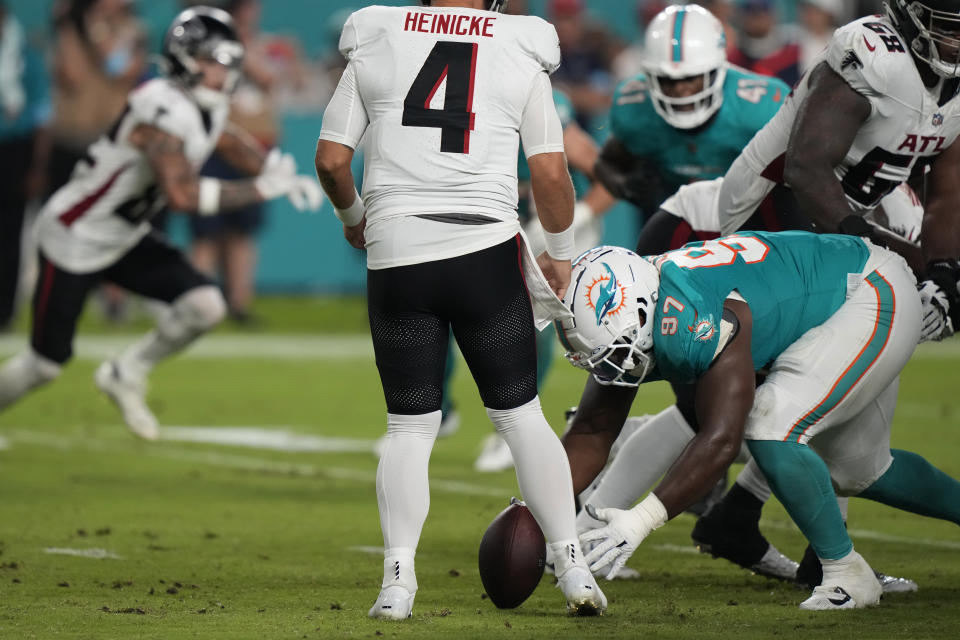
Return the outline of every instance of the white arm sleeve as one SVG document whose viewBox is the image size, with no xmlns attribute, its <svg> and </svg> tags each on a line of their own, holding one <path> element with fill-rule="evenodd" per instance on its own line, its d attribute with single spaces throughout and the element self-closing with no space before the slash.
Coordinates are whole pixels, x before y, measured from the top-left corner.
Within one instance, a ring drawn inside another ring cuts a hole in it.
<svg viewBox="0 0 960 640">
<path fill-rule="evenodd" d="M 319 138 L 339 143 L 355 149 L 369 123 L 365 108 L 358 91 L 355 65 L 351 62 L 347 66 L 341 77 L 335 92 L 324 112 Z"/>
<path fill-rule="evenodd" d="M 532 88 L 523 112 L 519 131 L 525 154 L 527 158 L 537 154 L 564 151 L 563 140 L 563 128 L 553 100 L 552 87 L 547 73 L 538 73 L 534 80 Z"/>
</svg>

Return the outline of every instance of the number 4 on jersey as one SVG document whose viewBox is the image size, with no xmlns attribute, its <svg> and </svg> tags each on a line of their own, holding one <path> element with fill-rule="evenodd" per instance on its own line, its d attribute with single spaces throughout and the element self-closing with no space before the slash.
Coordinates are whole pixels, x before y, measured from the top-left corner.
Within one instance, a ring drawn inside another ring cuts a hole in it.
<svg viewBox="0 0 960 640">
<path fill-rule="evenodd" d="M 477 51 L 477 43 L 440 41 L 436 43 L 411 86 L 405 99 L 402 120 L 403 126 L 441 128 L 441 152 L 452 153 L 469 153 L 470 131 L 474 129 L 475 115 L 472 110 Z M 430 104 L 445 79 L 446 91 L 443 109 L 431 109 Z"/>
</svg>

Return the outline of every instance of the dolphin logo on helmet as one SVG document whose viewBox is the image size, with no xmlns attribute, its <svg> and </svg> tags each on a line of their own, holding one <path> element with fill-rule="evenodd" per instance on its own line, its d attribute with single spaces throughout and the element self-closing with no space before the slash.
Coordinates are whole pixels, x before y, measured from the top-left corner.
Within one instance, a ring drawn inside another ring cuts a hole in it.
<svg viewBox="0 0 960 640">
<path fill-rule="evenodd" d="M 653 318 L 659 290 L 659 270 L 652 263 L 622 247 L 602 246 L 589 251 L 578 258 L 571 274 L 571 284 L 564 296 L 563 303 L 571 312 L 570 316 L 555 322 L 559 338 L 566 350 L 566 357 L 573 365 L 589 371 L 599 383 L 623 386 L 637 386 L 654 367 L 653 340 Z M 599 284 L 599 290 L 593 302 L 590 290 Z"/>
</svg>

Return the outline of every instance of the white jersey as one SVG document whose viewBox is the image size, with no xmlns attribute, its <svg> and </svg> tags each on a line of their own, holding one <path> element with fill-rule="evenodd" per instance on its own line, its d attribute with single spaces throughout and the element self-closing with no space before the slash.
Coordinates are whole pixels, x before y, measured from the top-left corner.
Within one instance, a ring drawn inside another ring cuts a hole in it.
<svg viewBox="0 0 960 640">
<path fill-rule="evenodd" d="M 696 182 L 682 186 L 679 190 L 660 205 L 660 209 L 684 220 L 695 232 L 721 235 L 721 218 L 718 208 L 718 196 L 725 178 L 718 178 L 713 180 Z M 919 198 L 906 183 L 900 185 L 880 201 L 880 205 L 865 215 L 867 219 L 886 228 L 914 244 L 918 244 L 924 211 Z"/>
<path fill-rule="evenodd" d="M 320 138 L 356 148 L 361 140 L 365 161 L 362 193 L 367 219 L 365 235 L 369 269 L 377 269 L 448 258 L 486 248 L 507 240 L 520 230 L 516 214 L 518 142 L 522 139 L 527 157 L 540 153 L 563 151 L 562 129 L 554 107 L 548 75 L 559 66 L 560 52 L 556 30 L 540 18 L 453 7 L 372 7 L 354 12 L 344 26 L 339 49 L 350 61 L 325 114 Z"/>
<path fill-rule="evenodd" d="M 184 90 L 170 80 L 159 78 L 143 84 L 129 95 L 127 107 L 112 129 L 90 146 L 86 157 L 79 161 L 69 181 L 48 200 L 40 214 L 38 225 L 39 244 L 45 256 L 63 270 L 75 273 L 88 273 L 104 269 L 118 260 L 150 231 L 149 219 L 166 206 L 165 198 L 156 181 L 154 172 L 143 152 L 129 142 L 130 133 L 140 124 L 150 125 L 182 140 L 186 157 L 198 171 L 213 150 L 226 124 L 228 107 L 204 113 Z"/>
<path fill-rule="evenodd" d="M 939 154 L 953 143 L 960 134 L 960 100 L 954 95 L 940 104 L 943 81 L 932 90 L 925 87 L 909 50 L 886 17 L 870 16 L 852 22 L 837 30 L 829 46 L 816 63 L 824 61 L 854 89 L 870 102 L 871 114 L 859 129 L 847 154 L 836 170 L 851 208 L 862 213 L 872 210 L 883 197 L 914 175 L 921 175 Z M 723 204 L 724 232 L 734 229 L 745 221 L 774 184 L 783 184 L 784 159 L 790 135 L 799 108 L 809 92 L 809 78 L 807 74 L 777 114 L 754 138 L 728 173 L 731 185 L 735 183 L 751 195 L 731 196 L 732 205 Z M 757 175 L 770 182 L 765 189 L 753 188 Z"/>
</svg>

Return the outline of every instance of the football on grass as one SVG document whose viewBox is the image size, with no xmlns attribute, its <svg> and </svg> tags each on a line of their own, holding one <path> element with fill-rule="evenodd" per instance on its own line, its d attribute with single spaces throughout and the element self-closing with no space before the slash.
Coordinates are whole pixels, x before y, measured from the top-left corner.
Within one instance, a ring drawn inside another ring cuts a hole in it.
<svg viewBox="0 0 960 640">
<path fill-rule="evenodd" d="M 479 571 L 482 582 L 488 596 L 497 608 L 514 608 L 524 602 L 534 591 L 544 573 L 546 549 L 544 536 L 540 527 L 525 504 L 515 499 L 492 522 L 484 534 L 479 547 Z"/>
</svg>

